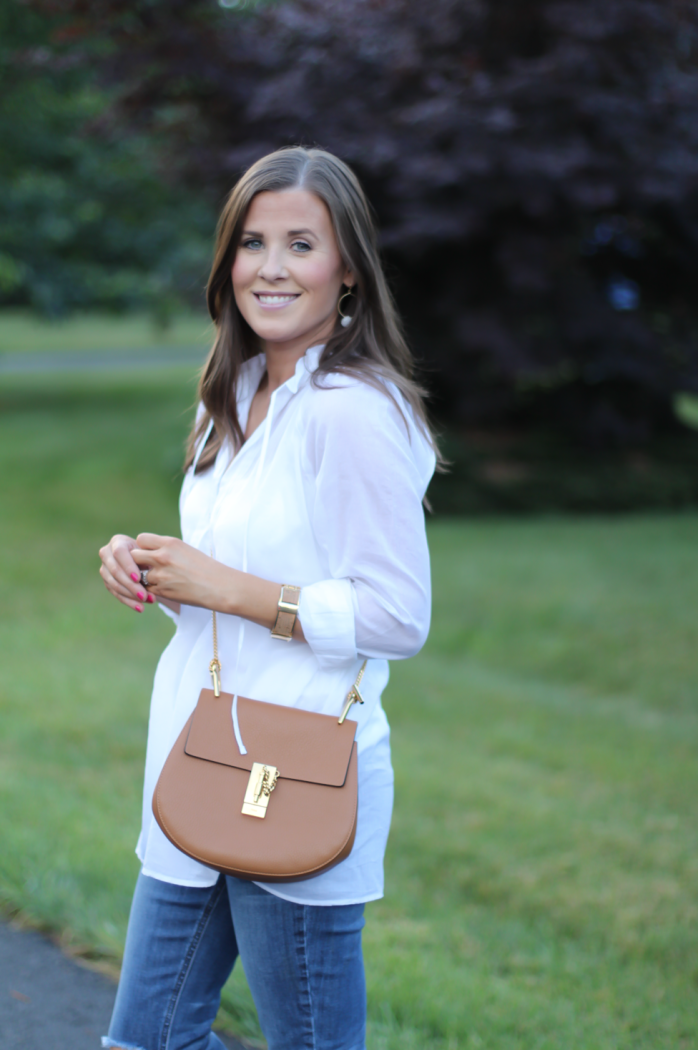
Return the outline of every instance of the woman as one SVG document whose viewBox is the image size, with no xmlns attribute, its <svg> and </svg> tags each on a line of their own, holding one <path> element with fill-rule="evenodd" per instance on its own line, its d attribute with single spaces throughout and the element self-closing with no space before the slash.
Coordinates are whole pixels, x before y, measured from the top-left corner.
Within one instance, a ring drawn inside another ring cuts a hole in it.
<svg viewBox="0 0 698 1050">
<path fill-rule="evenodd" d="M 178 626 L 157 668 L 150 717 L 141 836 L 136 851 L 143 865 L 134 896 L 120 984 L 106 1047 L 213 1050 L 223 1045 L 211 1030 L 223 985 L 239 954 L 270 1050 L 361 1050 L 365 1044 L 365 988 L 361 947 L 364 904 L 383 894 L 383 858 L 393 806 L 389 727 L 379 699 L 388 679 L 387 659 L 414 656 L 426 639 L 430 615 L 430 580 L 422 501 L 437 458 L 411 364 L 381 268 L 369 208 L 354 173 L 330 153 L 290 147 L 253 164 L 233 190 L 222 213 L 207 296 L 217 335 L 200 383 L 200 406 L 189 444 L 180 503 L 183 540 L 143 532 L 136 538 L 116 535 L 101 551 L 101 576 L 112 595 L 139 614 L 155 598 Z M 364 706 L 354 706 L 359 760 L 359 809 L 355 845 L 343 862 L 310 880 L 266 885 L 223 876 L 177 851 L 153 820 L 150 802 L 161 767 L 208 680 L 212 641 L 212 610 L 216 610 L 224 690 L 250 697 L 336 715 L 365 657 Z M 279 603 L 283 583 L 300 587 L 297 615 L 287 626 L 291 644 L 277 644 Z"/>
</svg>

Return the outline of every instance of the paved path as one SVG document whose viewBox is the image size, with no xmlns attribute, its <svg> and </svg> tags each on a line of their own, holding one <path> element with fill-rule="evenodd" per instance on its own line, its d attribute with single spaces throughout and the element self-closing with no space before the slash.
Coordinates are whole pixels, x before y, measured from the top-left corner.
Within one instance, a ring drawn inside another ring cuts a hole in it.
<svg viewBox="0 0 698 1050">
<path fill-rule="evenodd" d="M 115 984 L 105 976 L 90 970 L 63 955 L 55 945 L 35 931 L 20 930 L 0 921 L 0 1050 L 100 1050 L 100 1036 L 107 1031 L 115 994 Z M 229 1050 L 246 1050 L 239 1042 L 220 1035 Z"/>
<path fill-rule="evenodd" d="M 142 349 L 91 351 L 66 353 L 20 352 L 0 353 L 0 375 L 14 375 L 56 372 L 95 372 L 119 370 L 149 369 L 181 365 L 185 366 L 200 367 L 205 360 L 206 350 L 194 347 L 159 347 L 155 346 Z"/>
</svg>

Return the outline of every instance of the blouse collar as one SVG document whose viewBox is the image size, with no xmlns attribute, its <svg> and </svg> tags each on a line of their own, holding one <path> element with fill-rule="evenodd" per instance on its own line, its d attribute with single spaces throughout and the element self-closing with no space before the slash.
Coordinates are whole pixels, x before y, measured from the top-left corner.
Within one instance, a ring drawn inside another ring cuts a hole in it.
<svg viewBox="0 0 698 1050">
<path fill-rule="evenodd" d="M 291 394 L 296 393 L 303 380 L 317 370 L 324 344 L 319 344 L 308 349 L 303 356 L 297 361 L 293 375 L 278 389 L 287 389 Z M 250 396 L 256 389 L 266 368 L 266 356 L 263 352 L 243 363 L 241 370 L 241 379 L 245 387 L 241 391 L 241 397 Z"/>
</svg>

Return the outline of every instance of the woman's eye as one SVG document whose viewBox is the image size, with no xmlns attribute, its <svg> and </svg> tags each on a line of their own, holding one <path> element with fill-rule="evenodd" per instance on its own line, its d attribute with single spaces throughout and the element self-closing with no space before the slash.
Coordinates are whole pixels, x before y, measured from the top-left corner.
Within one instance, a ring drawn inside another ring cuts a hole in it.
<svg viewBox="0 0 698 1050">
<path fill-rule="evenodd" d="M 306 252 L 311 250 L 311 246 L 307 242 L 303 241 L 294 241 L 292 247 L 297 251 L 302 252 Z"/>
<path fill-rule="evenodd" d="M 251 238 L 243 241 L 243 247 L 253 250 L 258 250 L 262 247 L 262 243 L 259 239 Z"/>
</svg>

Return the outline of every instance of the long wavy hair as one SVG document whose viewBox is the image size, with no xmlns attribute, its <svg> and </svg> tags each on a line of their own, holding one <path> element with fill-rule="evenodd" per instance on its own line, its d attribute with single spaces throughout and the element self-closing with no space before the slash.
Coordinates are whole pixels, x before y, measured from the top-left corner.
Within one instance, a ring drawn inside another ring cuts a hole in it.
<svg viewBox="0 0 698 1050">
<path fill-rule="evenodd" d="M 261 351 L 260 340 L 239 312 L 234 297 L 231 272 L 247 212 L 256 194 L 302 188 L 317 195 L 329 211 L 342 261 L 357 280 L 352 290 L 350 326 L 341 327 L 339 313 L 334 331 L 325 344 L 313 380 L 317 384 L 327 374 L 342 373 L 358 377 L 390 394 L 384 383 L 388 380 L 399 390 L 412 409 L 415 419 L 437 449 L 428 423 L 424 403 L 424 391 L 414 378 L 414 364 L 383 272 L 378 249 L 376 229 L 367 200 L 356 176 L 347 165 L 329 152 L 316 148 L 290 147 L 273 152 L 257 161 L 244 173 L 229 195 L 218 223 L 214 258 L 207 288 L 207 306 L 217 329 L 214 343 L 200 377 L 198 394 L 204 410 L 190 432 L 184 466 L 185 470 L 192 464 L 197 446 L 212 419 L 215 425 L 195 469 L 199 473 L 211 467 L 226 436 L 237 450 L 245 440 L 237 413 L 236 392 L 241 365 Z"/>
</svg>

